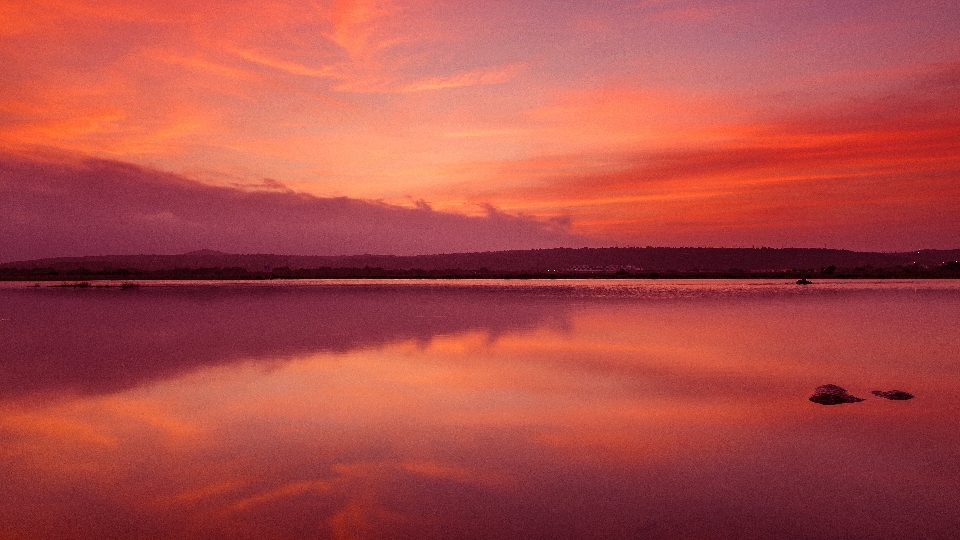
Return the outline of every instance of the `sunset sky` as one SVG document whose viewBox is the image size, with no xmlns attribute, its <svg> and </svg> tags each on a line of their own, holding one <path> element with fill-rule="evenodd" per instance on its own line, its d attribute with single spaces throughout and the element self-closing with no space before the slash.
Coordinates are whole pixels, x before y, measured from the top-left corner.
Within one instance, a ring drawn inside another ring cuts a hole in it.
<svg viewBox="0 0 960 540">
<path fill-rule="evenodd" d="M 210 0 L 0 0 L 0 261 L 54 256 L 220 249 L 233 252 L 336 253 L 412 253 L 565 246 L 608 245 L 824 247 L 884 251 L 960 247 L 960 3 L 953 1 L 649 0 L 645 1 L 271 0 L 218 2 Z"/>
</svg>

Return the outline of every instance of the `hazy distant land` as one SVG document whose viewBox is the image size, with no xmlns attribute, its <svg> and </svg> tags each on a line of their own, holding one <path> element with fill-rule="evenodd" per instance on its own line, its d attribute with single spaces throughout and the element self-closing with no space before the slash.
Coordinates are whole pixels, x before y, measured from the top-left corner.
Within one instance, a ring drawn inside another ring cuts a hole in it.
<svg viewBox="0 0 960 540">
<path fill-rule="evenodd" d="M 0 264 L 0 279 L 12 280 L 134 279 L 266 279 L 299 278 L 588 278 L 632 277 L 637 278 L 770 278 L 793 277 L 848 278 L 960 278 L 960 250 L 923 250 L 912 252 L 891 253 L 805 248 L 700 248 L 629 247 L 625 248 L 563 248 L 408 256 L 374 255 L 335 256 L 295 256 L 264 254 L 231 254 L 208 250 L 195 251 L 178 255 L 116 255 L 41 259 Z"/>
</svg>

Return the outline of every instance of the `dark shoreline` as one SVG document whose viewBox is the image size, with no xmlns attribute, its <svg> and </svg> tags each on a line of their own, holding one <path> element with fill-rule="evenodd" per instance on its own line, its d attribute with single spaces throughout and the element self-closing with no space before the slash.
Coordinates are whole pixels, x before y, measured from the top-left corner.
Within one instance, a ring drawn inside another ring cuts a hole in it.
<svg viewBox="0 0 960 540">
<path fill-rule="evenodd" d="M 81 269 L 64 272 L 48 269 L 0 269 L 0 281 L 17 282 L 52 282 L 192 280 L 198 281 L 229 280 L 256 281 L 298 279 L 438 279 L 447 280 L 482 279 L 520 280 L 539 279 L 563 280 L 674 279 L 719 279 L 808 280 L 829 279 L 960 279 L 960 268 L 945 265 L 937 268 L 902 267 L 883 269 L 872 268 L 775 271 L 746 271 L 734 269 L 723 272 L 716 271 L 596 272 L 549 271 L 543 272 L 502 272 L 475 270 L 426 270 L 418 269 L 402 270 L 375 268 L 329 268 L 299 269 L 279 268 L 268 271 L 257 272 L 239 268 L 201 268 L 146 271 L 123 269 L 92 272 Z"/>
<path fill-rule="evenodd" d="M 22 280 L 254 280 L 277 279 L 741 279 L 903 279 L 960 278 L 960 250 L 922 250 L 899 253 L 865 252 L 810 248 L 673 248 L 649 247 L 563 248 L 405 256 L 381 255 L 321 256 L 261 254 L 234 254 L 204 249 L 177 255 L 114 255 L 52 258 L 0 263 L 0 281 Z"/>
</svg>

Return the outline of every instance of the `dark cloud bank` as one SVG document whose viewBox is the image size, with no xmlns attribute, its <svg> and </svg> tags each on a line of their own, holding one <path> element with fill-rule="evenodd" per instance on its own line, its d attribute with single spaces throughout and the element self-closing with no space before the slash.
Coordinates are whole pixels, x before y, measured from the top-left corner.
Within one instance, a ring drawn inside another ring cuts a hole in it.
<svg viewBox="0 0 960 540">
<path fill-rule="evenodd" d="M 434 211 L 423 204 L 414 209 L 343 197 L 322 198 L 282 189 L 258 190 L 211 186 L 176 175 L 118 162 L 94 159 L 50 158 L 0 153 L 0 262 L 50 257 L 100 254 L 181 253 L 202 248 L 237 253 L 280 253 L 296 255 L 340 255 L 369 253 L 402 255 L 588 245 L 588 241 L 568 233 L 562 223 L 550 223 L 489 209 L 487 216 L 473 217 Z"/>
</svg>

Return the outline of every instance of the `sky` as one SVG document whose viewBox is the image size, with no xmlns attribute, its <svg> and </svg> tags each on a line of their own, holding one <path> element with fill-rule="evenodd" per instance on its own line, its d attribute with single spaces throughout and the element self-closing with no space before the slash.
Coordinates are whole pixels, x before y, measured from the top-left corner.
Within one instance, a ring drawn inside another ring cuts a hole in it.
<svg viewBox="0 0 960 540">
<path fill-rule="evenodd" d="M 0 260 L 122 253 L 173 253 L 197 249 L 298 254 L 413 253 L 583 246 L 823 247 L 883 251 L 960 247 L 960 6 L 955 1 L 552 1 L 368 0 L 306 1 L 0 0 Z"/>
</svg>

